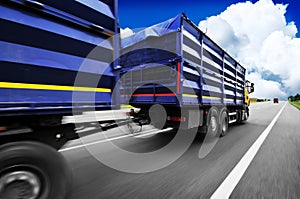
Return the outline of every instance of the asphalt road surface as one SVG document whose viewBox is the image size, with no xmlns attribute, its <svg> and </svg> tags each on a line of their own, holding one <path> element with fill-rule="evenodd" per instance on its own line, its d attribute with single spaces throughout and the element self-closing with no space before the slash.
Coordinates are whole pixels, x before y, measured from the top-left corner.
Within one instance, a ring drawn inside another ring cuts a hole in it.
<svg viewBox="0 0 300 199">
<path fill-rule="evenodd" d="M 250 117 L 247 122 L 241 125 L 231 125 L 227 135 L 219 140 L 208 155 L 200 159 L 198 155 L 200 147 L 204 144 L 205 135 L 199 133 L 184 154 L 172 163 L 165 167 L 151 172 L 141 173 L 128 173 L 107 166 L 96 158 L 100 156 L 109 157 L 114 164 L 130 166 L 131 160 L 108 147 L 109 141 L 103 140 L 103 136 L 97 134 L 88 137 L 83 140 L 69 143 L 61 152 L 67 159 L 73 173 L 73 184 L 72 199 L 103 199 L 126 198 L 130 199 L 137 198 L 209 198 L 219 190 L 222 194 L 215 198 L 226 198 L 226 194 L 232 198 L 300 198 L 300 111 L 293 107 L 288 102 L 281 102 L 277 104 L 268 102 L 252 104 L 250 112 Z M 160 133 L 150 127 L 145 127 L 138 137 L 127 133 L 126 130 L 115 129 L 105 132 L 114 145 L 127 151 L 140 154 L 154 152 L 169 144 L 177 134 L 171 130 Z M 228 181 L 233 190 L 223 194 L 221 187 L 227 187 L 226 182 L 241 160 L 248 151 L 269 127 L 269 131 L 256 153 L 245 168 L 235 185 Z M 162 153 L 157 161 L 162 161 L 176 154 L 177 150 Z M 147 164 L 155 165 L 159 162 L 137 162 L 137 167 Z M 88 147 L 84 147 L 81 142 L 85 143 Z M 274 126 L 269 125 L 273 122 Z M 91 130 L 100 131 L 95 129 Z"/>
</svg>

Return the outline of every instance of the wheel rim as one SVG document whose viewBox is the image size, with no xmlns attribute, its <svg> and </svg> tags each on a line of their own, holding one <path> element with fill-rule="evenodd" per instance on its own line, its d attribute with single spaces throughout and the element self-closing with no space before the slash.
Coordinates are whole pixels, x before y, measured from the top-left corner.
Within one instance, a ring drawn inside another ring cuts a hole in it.
<svg viewBox="0 0 300 199">
<path fill-rule="evenodd" d="M 217 121 L 216 117 L 211 117 L 211 129 L 214 133 L 217 129 Z"/>
<path fill-rule="evenodd" d="M 12 171 L 6 173 L 0 177 L 0 197 L 2 194 L 4 198 L 9 198 L 13 196 L 18 198 L 19 199 L 35 199 L 40 195 L 41 187 L 41 183 L 39 178 L 35 173 L 28 171 Z"/>
<path fill-rule="evenodd" d="M 5 169 L 0 172 L 0 198 L 11 199 L 16 199 L 14 198 L 23 199 L 30 199 L 47 198 L 50 190 L 51 184 L 50 186 L 49 176 L 45 173 L 39 168 L 34 165 L 28 164 L 21 164 L 19 165 L 14 165 Z"/>
<path fill-rule="evenodd" d="M 227 132 L 228 128 L 228 122 L 226 117 L 224 117 L 222 121 L 222 131 L 223 135 Z"/>
<path fill-rule="evenodd" d="M 222 131 L 224 134 L 227 130 L 227 127 L 226 120 L 223 121 Z"/>
<path fill-rule="evenodd" d="M 244 117 L 245 120 L 248 120 L 249 114 L 248 116 L 248 112 L 245 112 Z"/>
</svg>

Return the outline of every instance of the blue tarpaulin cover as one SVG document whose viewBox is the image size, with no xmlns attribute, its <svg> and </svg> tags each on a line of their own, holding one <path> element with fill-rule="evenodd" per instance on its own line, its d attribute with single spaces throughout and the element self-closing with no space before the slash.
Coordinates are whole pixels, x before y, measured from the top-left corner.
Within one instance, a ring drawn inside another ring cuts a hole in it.
<svg viewBox="0 0 300 199">
<path fill-rule="evenodd" d="M 245 69 L 233 58 L 217 44 L 204 33 L 183 14 L 180 14 L 173 18 L 145 29 L 123 40 L 122 49 L 122 55 L 120 63 L 123 69 L 122 74 L 130 74 L 125 79 L 122 92 L 124 96 L 131 96 L 126 98 L 132 106 L 139 107 L 149 106 L 153 104 L 165 104 L 170 107 L 174 106 L 189 105 L 213 105 L 218 104 L 223 106 L 227 105 L 242 106 L 245 104 L 244 92 L 245 76 Z M 127 91 L 131 92 L 134 91 L 134 95 L 128 94 Z"/>
<path fill-rule="evenodd" d="M 133 45 L 139 42 L 144 40 L 149 37 L 157 37 L 173 32 L 177 31 L 180 27 L 181 25 L 182 14 L 180 14 L 175 17 L 168 20 L 144 29 L 130 36 L 123 39 L 122 40 L 122 48 L 125 48 Z"/>
</svg>

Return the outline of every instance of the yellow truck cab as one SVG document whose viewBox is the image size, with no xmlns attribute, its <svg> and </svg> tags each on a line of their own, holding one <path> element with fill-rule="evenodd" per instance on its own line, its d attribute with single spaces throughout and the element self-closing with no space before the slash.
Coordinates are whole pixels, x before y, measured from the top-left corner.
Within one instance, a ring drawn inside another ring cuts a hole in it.
<svg viewBox="0 0 300 199">
<path fill-rule="evenodd" d="M 250 99 L 249 94 L 254 92 L 254 83 L 249 83 L 251 82 L 247 80 L 245 84 L 245 104 L 248 106 L 250 106 Z"/>
</svg>

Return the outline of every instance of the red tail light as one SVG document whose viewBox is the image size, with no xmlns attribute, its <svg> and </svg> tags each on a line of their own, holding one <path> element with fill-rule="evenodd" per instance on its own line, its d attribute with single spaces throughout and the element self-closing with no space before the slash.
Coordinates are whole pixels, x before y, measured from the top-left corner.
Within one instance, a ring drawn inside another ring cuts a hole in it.
<svg viewBox="0 0 300 199">
<path fill-rule="evenodd" d="M 186 120 L 186 118 L 184 117 L 170 116 L 168 118 L 169 121 L 180 122 L 185 122 Z"/>
<path fill-rule="evenodd" d="M 0 126 L 0 131 L 4 131 L 8 129 L 4 126 Z"/>
</svg>

